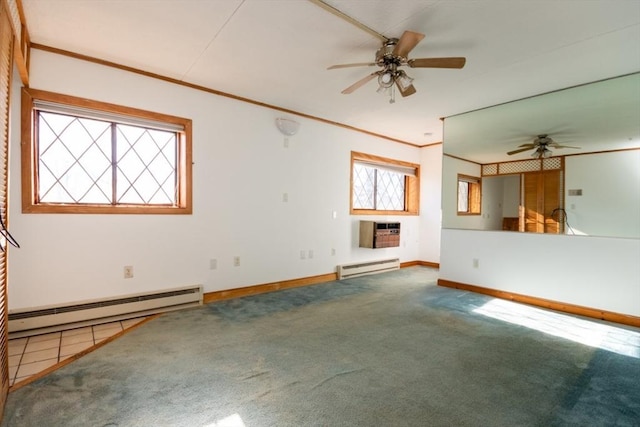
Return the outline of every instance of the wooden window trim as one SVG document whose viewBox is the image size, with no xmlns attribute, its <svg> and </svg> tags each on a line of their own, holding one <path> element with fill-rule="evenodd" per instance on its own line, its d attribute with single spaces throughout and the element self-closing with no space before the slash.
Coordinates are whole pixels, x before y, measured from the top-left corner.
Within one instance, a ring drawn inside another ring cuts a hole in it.
<svg viewBox="0 0 640 427">
<path fill-rule="evenodd" d="M 139 109 L 29 88 L 23 88 L 22 92 L 21 125 L 21 167 L 22 189 L 22 213 L 106 214 L 192 214 L 192 121 L 188 119 Z M 34 146 L 35 139 L 34 112 L 34 100 L 40 100 L 105 112 L 180 125 L 184 130 L 179 132 L 177 173 L 178 177 L 178 195 L 177 206 L 163 206 L 119 205 L 115 206 L 91 204 L 37 204 L 37 158 Z"/>
<path fill-rule="evenodd" d="M 419 215 L 420 189 L 420 165 L 412 163 L 388 158 L 359 152 L 351 151 L 350 176 L 350 184 L 349 188 L 350 194 L 350 215 L 407 215 L 414 216 Z M 355 161 L 368 161 L 368 162 L 406 167 L 415 169 L 415 177 L 405 176 L 405 210 L 401 211 L 393 210 L 353 209 L 353 169 Z"/>
<path fill-rule="evenodd" d="M 457 215 L 462 216 L 476 216 L 481 215 L 482 186 L 482 181 L 480 177 L 470 176 L 471 175 L 458 174 L 457 180 L 456 191 L 460 191 L 458 189 L 460 181 L 468 182 L 472 184 L 469 189 L 469 199 L 468 204 L 469 210 L 465 212 L 461 210 L 460 212 L 456 206 Z M 456 203 L 457 203 L 458 197 L 456 192 Z"/>
</svg>

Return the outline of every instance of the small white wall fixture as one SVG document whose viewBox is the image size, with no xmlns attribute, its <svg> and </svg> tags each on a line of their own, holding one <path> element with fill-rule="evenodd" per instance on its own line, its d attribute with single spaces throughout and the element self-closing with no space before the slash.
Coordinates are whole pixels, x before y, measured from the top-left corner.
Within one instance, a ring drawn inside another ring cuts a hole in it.
<svg viewBox="0 0 640 427">
<path fill-rule="evenodd" d="M 293 136 L 298 132 L 300 124 L 299 122 L 290 119 L 284 118 L 276 118 L 275 122 L 277 127 L 282 134 L 286 136 Z"/>
</svg>

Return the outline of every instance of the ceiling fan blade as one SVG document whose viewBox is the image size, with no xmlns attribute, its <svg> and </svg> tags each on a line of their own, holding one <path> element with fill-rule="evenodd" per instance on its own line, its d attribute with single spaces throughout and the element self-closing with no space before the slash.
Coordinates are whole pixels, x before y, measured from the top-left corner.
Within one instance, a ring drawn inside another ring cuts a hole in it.
<svg viewBox="0 0 640 427">
<path fill-rule="evenodd" d="M 396 80 L 396 85 L 400 93 L 403 97 L 406 97 L 416 93 L 416 89 L 415 88 L 412 84 L 407 87 L 403 88 L 401 84 Z"/>
<path fill-rule="evenodd" d="M 352 63 L 348 64 L 345 64 L 333 65 L 327 68 L 327 70 L 328 70 L 353 67 L 368 66 L 374 66 L 377 64 L 375 63 Z"/>
<path fill-rule="evenodd" d="M 562 145 L 554 144 L 556 145 L 552 145 L 553 148 L 560 149 L 567 148 L 576 149 L 580 149 L 581 147 L 570 146 Z"/>
<path fill-rule="evenodd" d="M 341 92 L 343 94 L 349 94 L 353 92 L 368 82 L 378 76 L 378 72 L 375 72 L 361 79 Z"/>
<path fill-rule="evenodd" d="M 463 68 L 466 62 L 466 58 L 462 57 L 445 57 L 441 58 L 422 58 L 412 59 L 408 60 L 407 65 L 413 68 L 456 68 L 458 69 Z"/>
<path fill-rule="evenodd" d="M 518 147 L 522 147 L 533 148 L 537 146 L 537 144 L 531 143 L 524 143 L 526 144 L 522 144 Z"/>
<path fill-rule="evenodd" d="M 508 152 L 507 151 L 507 155 L 511 155 L 526 151 L 530 150 L 533 147 L 525 147 L 527 148 L 523 148 L 515 150 Z"/>
<path fill-rule="evenodd" d="M 424 34 L 419 33 L 411 31 L 405 31 L 399 40 L 395 47 L 392 54 L 401 57 L 406 58 L 410 51 L 425 37 Z"/>
</svg>

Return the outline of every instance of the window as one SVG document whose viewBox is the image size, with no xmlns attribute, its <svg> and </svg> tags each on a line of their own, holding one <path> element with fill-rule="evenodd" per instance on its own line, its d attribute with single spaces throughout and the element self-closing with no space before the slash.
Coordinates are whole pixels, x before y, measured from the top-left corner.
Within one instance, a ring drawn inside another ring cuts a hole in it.
<svg viewBox="0 0 640 427">
<path fill-rule="evenodd" d="M 22 146 L 22 174 L 23 212 L 44 213 L 101 213 L 190 214 L 192 210 L 191 195 L 191 120 L 187 119 L 32 89 L 24 89 L 22 99 L 23 141 L 30 142 Z"/>
<path fill-rule="evenodd" d="M 463 175 L 458 175 L 458 184 L 457 189 L 458 193 L 457 202 L 457 211 L 458 215 L 479 215 L 481 212 L 481 178 Z"/>
<path fill-rule="evenodd" d="M 355 152 L 351 152 L 351 214 L 404 214 L 417 215 L 419 210 L 419 165 L 391 159 Z"/>
</svg>

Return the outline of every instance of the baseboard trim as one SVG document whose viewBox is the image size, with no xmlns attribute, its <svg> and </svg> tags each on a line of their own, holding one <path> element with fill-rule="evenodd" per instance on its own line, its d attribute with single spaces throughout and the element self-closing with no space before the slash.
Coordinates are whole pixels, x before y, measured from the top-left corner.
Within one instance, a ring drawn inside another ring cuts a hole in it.
<svg viewBox="0 0 640 427">
<path fill-rule="evenodd" d="M 439 268 L 439 263 L 435 263 L 426 261 L 407 261 L 409 262 L 405 262 L 401 263 L 400 268 L 403 268 L 417 266 L 421 266 L 440 269 Z"/>
<path fill-rule="evenodd" d="M 460 289 L 504 299 L 572 314 L 603 320 L 636 327 L 640 327 L 640 317 L 613 312 L 561 302 L 530 296 L 487 288 L 479 286 L 461 283 L 444 279 L 438 279 L 438 286 Z"/>
<path fill-rule="evenodd" d="M 203 295 L 203 303 L 207 304 L 212 302 L 248 296 L 254 295 L 286 289 L 311 285 L 337 280 L 337 273 L 330 273 L 320 275 L 269 283 L 256 285 L 245 287 L 219 291 L 208 292 Z"/>
<path fill-rule="evenodd" d="M 337 273 L 328 273 L 325 274 L 295 279 L 231 289 L 204 293 L 203 298 L 203 303 L 207 304 L 212 302 L 254 295 L 286 289 L 323 283 L 337 280 Z M 405 268 L 415 266 L 422 266 L 434 268 L 439 268 L 439 264 L 425 261 L 409 261 L 401 263 L 400 267 Z"/>
</svg>

